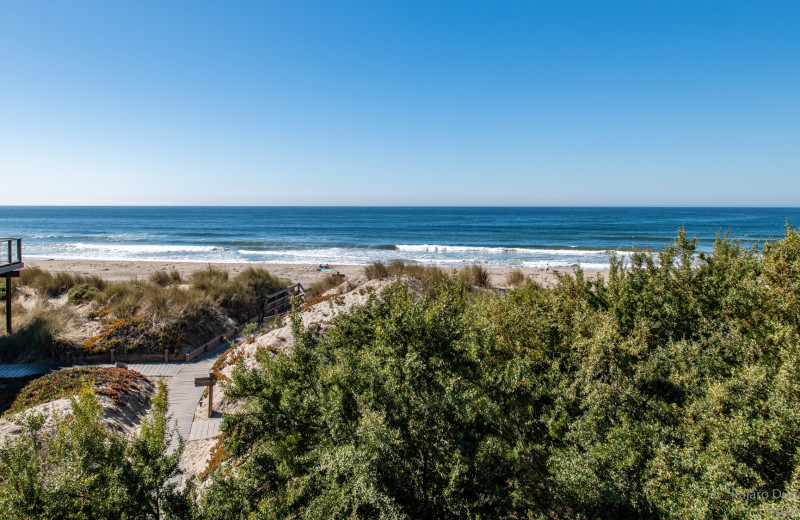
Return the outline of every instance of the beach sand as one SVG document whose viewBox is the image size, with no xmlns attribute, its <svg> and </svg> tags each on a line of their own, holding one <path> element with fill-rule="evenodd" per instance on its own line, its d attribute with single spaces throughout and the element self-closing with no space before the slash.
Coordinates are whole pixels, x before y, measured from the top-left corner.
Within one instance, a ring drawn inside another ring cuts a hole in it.
<svg viewBox="0 0 800 520">
<path fill-rule="evenodd" d="M 331 273 L 318 271 L 317 265 L 305 264 L 245 263 L 211 263 L 177 262 L 63 260 L 24 260 L 25 267 L 38 267 L 52 272 L 63 271 L 73 274 L 96 275 L 107 281 L 121 281 L 136 278 L 144 280 L 157 271 L 168 271 L 177 270 L 185 280 L 194 272 L 205 269 L 211 266 L 228 272 L 233 276 L 251 267 L 266 269 L 272 274 L 307 287 Z M 330 265 L 332 272 L 340 272 L 355 285 L 363 283 L 366 279 L 363 265 Z M 553 271 L 522 268 L 522 272 L 534 281 L 546 287 L 555 283 L 556 277 Z M 496 287 L 504 287 L 506 278 L 513 268 L 489 268 L 491 286 Z M 586 278 L 594 278 L 598 276 L 607 277 L 608 270 L 585 270 Z M 570 271 L 561 269 L 562 274 Z"/>
</svg>

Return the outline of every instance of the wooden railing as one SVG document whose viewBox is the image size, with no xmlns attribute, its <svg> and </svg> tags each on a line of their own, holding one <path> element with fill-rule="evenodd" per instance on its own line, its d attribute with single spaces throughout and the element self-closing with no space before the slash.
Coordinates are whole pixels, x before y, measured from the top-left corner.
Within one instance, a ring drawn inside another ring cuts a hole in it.
<svg viewBox="0 0 800 520">
<path fill-rule="evenodd" d="M 22 238 L 0 238 L 0 273 L 18 270 L 18 269 L 22 268 Z"/>
<path fill-rule="evenodd" d="M 305 298 L 305 291 L 300 283 L 297 283 L 267 296 L 265 302 L 263 310 L 263 314 L 265 318 L 274 316 L 291 310 L 291 297 L 294 296 L 304 300 Z"/>
</svg>

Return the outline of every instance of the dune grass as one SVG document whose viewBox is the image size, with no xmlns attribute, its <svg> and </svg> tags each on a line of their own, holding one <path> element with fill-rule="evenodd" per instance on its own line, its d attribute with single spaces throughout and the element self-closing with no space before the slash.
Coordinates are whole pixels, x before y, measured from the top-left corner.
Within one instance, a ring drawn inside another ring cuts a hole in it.
<svg viewBox="0 0 800 520">
<path fill-rule="evenodd" d="M 415 264 L 407 264 L 401 260 L 395 260 L 388 264 L 378 261 L 365 266 L 364 273 L 368 280 L 385 278 L 391 276 L 416 280 L 422 292 L 429 294 L 443 281 L 452 280 L 457 282 L 466 290 L 477 288 L 486 288 L 490 286 L 489 272 L 479 264 L 475 264 L 460 270 L 454 270 L 448 272 L 438 266 L 426 266 Z"/>
<path fill-rule="evenodd" d="M 29 286 L 42 296 L 50 297 L 62 294 L 75 286 L 83 284 L 89 285 L 101 290 L 105 287 L 105 283 L 100 277 L 94 276 L 75 275 L 65 272 L 58 272 L 52 273 L 37 267 L 28 267 L 21 270 L 19 281 L 21 285 Z"/>
<path fill-rule="evenodd" d="M 306 291 L 306 298 L 312 299 L 327 291 L 332 288 L 340 285 L 344 282 L 345 278 L 335 273 L 332 273 L 313 283 Z"/>
<path fill-rule="evenodd" d="M 26 285 L 42 296 L 49 297 L 67 292 L 69 301 L 75 305 L 88 303 L 92 309 L 85 313 L 87 318 L 102 320 L 103 332 L 83 342 L 77 339 L 75 307 L 53 309 L 42 307 L 30 312 L 24 311 L 13 335 L 2 339 L 0 357 L 5 360 L 54 358 L 66 350 L 81 348 L 88 353 L 104 352 L 108 350 L 146 352 L 169 350 L 178 352 L 184 344 L 200 344 L 227 328 L 232 320 L 245 320 L 259 314 L 266 296 L 290 284 L 262 269 L 250 268 L 231 278 L 226 271 L 210 267 L 192 275 L 187 286 L 177 270 L 157 272 L 144 281 L 136 279 L 105 284 L 101 278 L 48 272 L 36 267 L 23 270 L 20 285 Z"/>
<path fill-rule="evenodd" d="M 48 358 L 57 358 L 61 353 L 79 348 L 80 342 L 77 325 L 78 319 L 74 309 L 69 306 L 64 306 L 54 309 L 43 304 L 39 304 L 28 311 L 20 305 L 13 308 L 15 319 L 14 334 L 0 336 L 0 359 L 4 362 L 23 362 Z"/>
<path fill-rule="evenodd" d="M 173 285 L 182 284 L 183 280 L 181 274 L 176 270 L 174 269 L 168 272 L 163 270 L 157 271 L 150 276 L 149 279 L 153 284 L 163 287 Z"/>
<path fill-rule="evenodd" d="M 514 269 L 508 273 L 506 277 L 506 286 L 511 287 L 520 287 L 526 284 L 529 280 L 523 273 L 520 269 Z"/>
</svg>

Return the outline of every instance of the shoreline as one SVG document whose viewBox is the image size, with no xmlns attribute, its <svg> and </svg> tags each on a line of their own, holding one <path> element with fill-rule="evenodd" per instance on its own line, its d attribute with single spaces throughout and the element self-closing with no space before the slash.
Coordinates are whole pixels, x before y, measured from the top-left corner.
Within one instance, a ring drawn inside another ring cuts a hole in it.
<svg viewBox="0 0 800 520">
<path fill-rule="evenodd" d="M 210 266 L 228 272 L 232 277 L 249 268 L 262 268 L 276 276 L 288 279 L 294 283 L 300 283 L 306 288 L 331 273 L 318 271 L 316 264 L 244 263 L 186 262 L 151 261 L 106 261 L 84 260 L 28 260 L 22 259 L 26 267 L 38 267 L 52 272 L 61 271 L 88 276 L 97 276 L 107 281 L 125 281 L 136 278 L 145 279 L 155 272 L 177 270 L 185 280 L 195 272 L 203 270 Z M 331 264 L 331 272 L 340 272 L 353 283 L 358 284 L 365 282 L 364 265 L 338 264 Z M 555 271 L 535 268 L 518 268 L 523 274 L 539 284 L 547 286 L 553 285 L 556 280 Z M 504 287 L 506 275 L 517 268 L 486 268 L 490 275 L 490 282 L 493 287 Z M 587 278 L 593 279 L 598 276 L 607 277 L 609 270 L 584 269 Z M 559 269 L 558 272 L 567 273 L 571 269 Z"/>
</svg>

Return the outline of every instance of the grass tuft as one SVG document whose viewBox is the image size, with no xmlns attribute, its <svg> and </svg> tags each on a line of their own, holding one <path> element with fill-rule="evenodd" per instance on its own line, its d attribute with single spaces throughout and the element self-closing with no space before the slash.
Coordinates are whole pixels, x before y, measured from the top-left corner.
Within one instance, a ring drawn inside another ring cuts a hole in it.
<svg viewBox="0 0 800 520">
<path fill-rule="evenodd" d="M 183 280 L 180 274 L 177 270 L 174 269 L 168 272 L 162 270 L 154 272 L 150 277 L 149 280 L 154 284 L 161 287 L 165 287 L 171 285 L 183 284 Z"/>
<path fill-rule="evenodd" d="M 105 283 L 101 278 L 94 276 L 73 275 L 65 272 L 61 272 L 51 273 L 38 267 L 30 267 L 20 270 L 20 284 L 31 287 L 40 294 L 47 297 L 51 297 L 60 295 L 77 285 L 86 284 L 101 290 L 105 287 Z"/>
<path fill-rule="evenodd" d="M 332 273 L 313 283 L 306 291 L 306 297 L 310 299 L 315 297 L 325 292 L 334 287 L 341 285 L 344 281 L 344 277 L 335 273 Z"/>
<path fill-rule="evenodd" d="M 488 271 L 479 264 L 473 264 L 473 265 L 458 272 L 458 281 L 467 289 L 475 287 L 484 288 L 489 287 L 490 283 L 490 276 Z"/>
<path fill-rule="evenodd" d="M 508 273 L 506 277 L 506 286 L 511 287 L 519 287 L 523 286 L 528 283 L 528 279 L 523 273 L 520 269 L 514 269 Z"/>
<path fill-rule="evenodd" d="M 0 336 L 0 359 L 4 362 L 22 362 L 52 358 L 58 358 L 61 353 L 79 348 L 80 342 L 77 324 L 77 318 L 74 308 L 67 306 L 54 309 L 41 303 L 28 311 L 20 306 L 14 308 L 15 316 L 17 320 L 14 327 L 14 334 Z"/>
<path fill-rule="evenodd" d="M 389 269 L 384 263 L 379 261 L 376 261 L 364 267 L 364 273 L 367 279 L 370 280 L 386 278 L 389 274 Z"/>
</svg>

